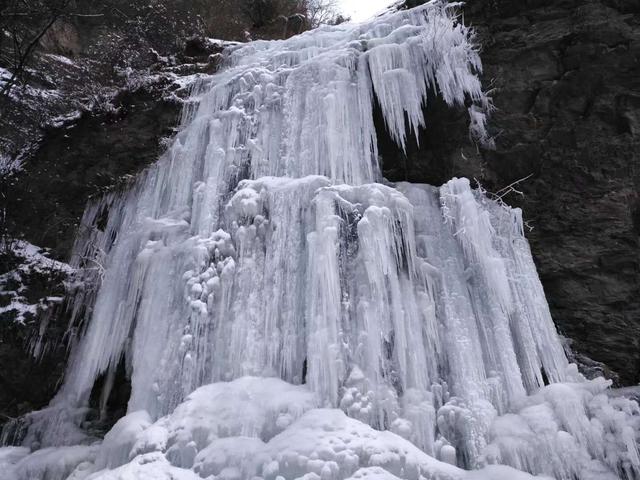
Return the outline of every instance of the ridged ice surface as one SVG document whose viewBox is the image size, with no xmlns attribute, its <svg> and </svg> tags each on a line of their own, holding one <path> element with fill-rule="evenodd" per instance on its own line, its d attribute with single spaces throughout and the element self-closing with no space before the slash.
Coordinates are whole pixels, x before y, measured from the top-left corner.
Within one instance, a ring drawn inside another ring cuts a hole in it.
<svg viewBox="0 0 640 480">
<path fill-rule="evenodd" d="M 477 77 L 481 65 L 469 31 L 456 20 L 452 6 L 429 4 L 410 11 L 388 14 L 369 23 L 320 29 L 285 41 L 252 43 L 227 50 L 227 68 L 199 84 L 185 113 L 184 126 L 168 153 L 139 177 L 128 191 L 113 193 L 87 207 L 74 257 L 87 282 L 72 301 L 74 346 L 64 383 L 50 407 L 25 418 L 24 445 L 43 448 L 32 454 L 21 448 L 0 450 L 0 469 L 19 479 L 290 479 L 527 479 L 530 472 L 560 479 L 639 479 L 638 435 L 640 413 L 635 401 L 608 397 L 606 380 L 587 381 L 568 363 L 553 323 L 523 231 L 521 213 L 486 198 L 465 179 L 454 179 L 440 187 L 385 183 L 379 173 L 373 106 L 377 101 L 392 139 L 404 147 L 408 131 L 430 126 L 422 108 L 431 90 L 451 105 L 469 103 L 471 135 L 485 142 L 484 111 L 490 106 Z M 102 376 L 102 408 L 109 395 L 116 369 L 123 359 L 132 383 L 128 412 L 98 445 L 81 428 L 92 388 Z"/>
</svg>

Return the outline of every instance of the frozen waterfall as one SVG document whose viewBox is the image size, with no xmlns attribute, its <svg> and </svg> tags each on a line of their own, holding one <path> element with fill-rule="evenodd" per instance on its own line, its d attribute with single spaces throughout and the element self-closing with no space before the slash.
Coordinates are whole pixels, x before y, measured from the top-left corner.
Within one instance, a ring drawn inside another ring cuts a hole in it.
<svg viewBox="0 0 640 480">
<path fill-rule="evenodd" d="M 412 10 L 390 13 L 364 24 L 321 28 L 284 41 L 256 42 L 228 47 L 223 71 L 199 81 L 185 110 L 182 128 L 169 151 L 125 190 L 109 194 L 87 206 L 73 259 L 85 282 L 70 301 L 73 348 L 63 384 L 48 409 L 30 414 L 15 432 L 25 446 L 0 449 L 0 479 L 157 479 L 276 480 L 411 479 L 528 479 L 530 474 L 569 480 L 640 478 L 639 452 L 640 410 L 633 400 L 609 397 L 605 379 L 585 380 L 567 360 L 551 317 L 523 230 L 521 214 L 471 188 L 467 179 L 453 179 L 441 187 L 385 182 L 380 173 L 372 106 L 377 101 L 391 137 L 404 148 L 410 131 L 430 126 L 423 110 L 429 91 L 440 95 L 449 105 L 468 106 L 471 136 L 486 142 L 485 114 L 491 105 L 477 77 L 482 65 L 470 31 L 457 19 L 454 4 L 430 3 Z M 101 407 L 106 404 L 117 368 L 124 363 L 132 387 L 127 413 L 101 441 L 84 428 L 91 392 L 101 378 Z"/>
</svg>

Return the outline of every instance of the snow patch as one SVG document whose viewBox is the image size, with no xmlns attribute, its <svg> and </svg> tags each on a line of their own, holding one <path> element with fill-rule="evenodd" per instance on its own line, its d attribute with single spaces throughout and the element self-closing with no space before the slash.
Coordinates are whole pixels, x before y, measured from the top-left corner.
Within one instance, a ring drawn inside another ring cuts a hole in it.
<svg viewBox="0 0 640 480">
<path fill-rule="evenodd" d="M 53 54 L 45 54 L 45 58 L 46 57 L 69 66 L 76 66 L 75 62 L 69 58 L 65 56 Z"/>
<path fill-rule="evenodd" d="M 28 287 L 28 277 L 35 274 L 49 277 L 60 274 L 69 275 L 75 270 L 67 264 L 49 258 L 44 250 L 25 241 L 10 241 L 1 248 L 6 250 L 8 255 L 16 258 L 17 264 L 16 268 L 0 275 L 0 293 L 4 299 L 4 305 L 0 307 L 0 315 L 11 313 L 15 315 L 16 321 L 23 322 L 28 318 L 36 315 L 41 308 L 53 303 L 59 303 L 61 299 L 56 297 L 47 297 L 39 299 L 36 303 L 29 303 L 24 295 Z"/>
</svg>

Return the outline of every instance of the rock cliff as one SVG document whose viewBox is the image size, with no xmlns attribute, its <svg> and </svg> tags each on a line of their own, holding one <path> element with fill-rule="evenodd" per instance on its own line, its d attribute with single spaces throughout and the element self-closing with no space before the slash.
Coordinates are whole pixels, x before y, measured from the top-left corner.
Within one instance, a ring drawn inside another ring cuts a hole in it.
<svg viewBox="0 0 640 480">
<path fill-rule="evenodd" d="M 478 179 L 488 191 L 499 193 L 509 205 L 520 206 L 531 229 L 528 235 L 558 330 L 571 340 L 573 351 L 608 366 L 624 385 L 640 382 L 640 196 L 640 3 L 633 1 L 583 0 L 546 1 L 470 0 L 464 10 L 465 21 L 475 26 L 482 51 L 485 88 L 492 89 L 495 109 L 490 123 L 496 149 L 474 149 L 466 139 L 463 112 L 450 112 L 434 101 L 430 108 L 438 115 L 429 132 L 422 132 L 421 147 L 403 155 L 387 143 L 383 154 L 388 177 L 440 184 L 455 175 Z"/>
<path fill-rule="evenodd" d="M 479 23 L 484 47 L 485 79 L 496 88 L 495 100 L 496 110 L 492 124 L 496 137 L 497 150 L 483 154 L 488 170 L 485 175 L 491 188 L 500 189 L 519 179 L 532 175 L 519 186 L 525 197 L 510 196 L 509 201 L 521 205 L 532 228 L 529 237 L 555 321 L 562 333 L 573 340 L 573 349 L 605 364 L 619 374 L 621 383 L 630 384 L 640 382 L 640 272 L 639 263 L 640 205 L 638 196 L 640 179 L 640 3 L 607 1 L 522 2 L 524 6 L 511 8 L 502 1 L 478 11 L 470 10 L 470 18 Z"/>
</svg>

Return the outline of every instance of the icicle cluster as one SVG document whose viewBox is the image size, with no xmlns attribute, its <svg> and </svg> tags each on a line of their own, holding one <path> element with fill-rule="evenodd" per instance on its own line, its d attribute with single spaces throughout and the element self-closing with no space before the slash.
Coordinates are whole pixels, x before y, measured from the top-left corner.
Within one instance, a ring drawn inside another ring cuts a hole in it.
<svg viewBox="0 0 640 480">
<path fill-rule="evenodd" d="M 468 29 L 455 19 L 454 6 L 431 3 L 410 11 L 385 15 L 367 24 L 323 28 L 285 41 L 253 43 L 229 49 L 227 69 L 200 83 L 185 114 L 184 127 L 169 152 L 125 193 L 114 193 L 88 207 L 82 224 L 96 227 L 80 233 L 74 254 L 77 267 L 86 267 L 101 279 L 100 289 L 77 295 L 72 326 L 77 339 L 64 382 L 51 407 L 28 417 L 25 445 L 47 447 L 30 456 L 25 450 L 0 450 L 0 463 L 20 478 L 131 478 L 308 479 L 531 478 L 510 468 L 567 479 L 638 478 L 638 405 L 626 399 L 608 400 L 604 379 L 587 383 L 567 361 L 554 326 L 523 232 L 521 213 L 487 199 L 464 179 L 454 179 L 440 188 L 421 185 L 380 183 L 372 104 L 377 100 L 391 136 L 404 148 L 408 132 L 428 125 L 423 113 L 428 91 L 436 92 L 451 106 L 471 100 L 470 128 L 478 138 L 486 137 L 483 111 L 489 104 L 477 76 L 481 66 Z M 90 442 L 80 428 L 94 383 L 105 375 L 101 404 L 106 406 L 116 369 L 124 358 L 132 387 L 128 412 L 98 447 L 59 447 Z M 45 460 L 67 448 L 66 463 Z"/>
</svg>

